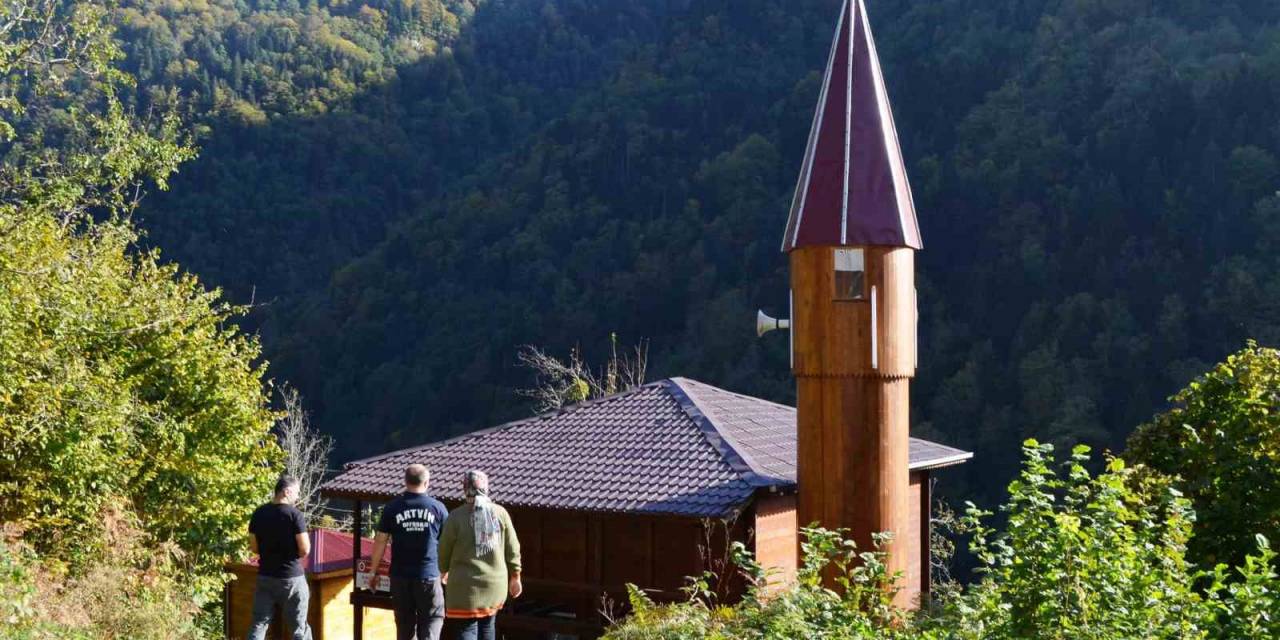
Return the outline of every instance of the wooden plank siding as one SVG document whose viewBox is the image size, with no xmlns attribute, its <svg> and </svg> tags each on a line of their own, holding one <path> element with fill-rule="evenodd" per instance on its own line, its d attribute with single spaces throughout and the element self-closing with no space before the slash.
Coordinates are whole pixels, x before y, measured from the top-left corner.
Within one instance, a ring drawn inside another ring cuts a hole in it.
<svg viewBox="0 0 1280 640">
<path fill-rule="evenodd" d="M 349 599 L 353 586 L 350 569 L 308 576 L 310 595 L 308 619 L 315 640 L 344 640 L 353 636 L 353 610 Z M 246 639 L 252 620 L 252 606 L 258 568 L 250 565 L 234 564 L 228 566 L 228 571 L 236 577 L 227 587 L 224 608 L 228 637 L 232 640 Z M 364 617 L 364 637 L 369 640 L 391 640 L 396 637 L 392 611 L 368 610 Z M 269 640 L 291 638 L 290 629 L 279 620 L 280 611 L 271 625 L 266 636 Z"/>
<path fill-rule="evenodd" d="M 794 580 L 798 565 L 800 544 L 798 513 L 799 495 L 779 495 L 758 497 L 751 513 L 754 529 L 750 547 L 761 565 L 776 572 L 770 583 L 771 589 L 780 586 L 784 580 Z M 929 593 L 930 529 L 931 506 L 930 475 L 926 469 L 910 472 L 908 495 L 907 524 L 896 553 L 902 553 L 905 567 L 902 586 L 909 601 L 915 603 L 921 595 Z"/>
<path fill-rule="evenodd" d="M 629 582 L 663 591 L 677 591 L 684 583 L 684 577 L 703 571 L 703 521 L 690 518 L 596 513 L 508 507 L 521 542 L 524 573 L 530 579 L 546 582 L 621 589 Z"/>
<path fill-rule="evenodd" d="M 922 542 L 928 539 L 923 528 L 928 525 L 927 521 L 921 522 L 922 509 L 921 505 L 925 503 L 927 491 L 925 487 L 927 480 L 927 475 L 918 472 L 911 475 L 908 491 L 909 500 L 906 530 L 901 534 L 907 537 L 900 546 L 900 552 L 906 555 L 904 582 L 903 586 L 907 591 L 911 602 L 915 602 L 924 589 L 922 576 L 927 573 L 928 565 L 920 551 Z"/>
<path fill-rule="evenodd" d="M 321 581 L 319 602 L 322 607 L 323 617 L 320 624 L 313 627 L 315 640 L 335 640 L 351 638 L 354 624 L 354 609 L 351 604 L 351 596 L 354 586 L 348 570 L 341 579 L 329 578 Z M 362 615 L 363 637 L 367 640 L 393 640 L 396 636 L 393 611 L 371 608 L 365 610 Z M 314 590 L 312 594 L 313 602 L 312 607 L 316 608 L 317 596 Z"/>
<path fill-rule="evenodd" d="M 848 529 L 860 548 L 870 549 L 874 532 L 892 532 L 897 536 L 887 546 L 889 571 L 909 574 L 907 542 L 911 519 L 920 515 L 909 494 L 909 382 L 915 371 L 916 327 L 913 250 L 893 247 L 859 247 L 863 254 L 864 297 L 855 300 L 836 295 L 835 246 L 804 246 L 791 251 L 793 370 L 797 384 L 797 480 L 799 488 L 798 523 L 817 522 L 829 529 Z M 904 592 L 894 599 L 901 607 L 911 604 Z"/>
<path fill-rule="evenodd" d="M 711 534 L 707 534 L 704 521 L 692 518 L 580 512 L 508 507 L 521 544 L 526 594 L 512 608 L 535 605 L 542 610 L 552 609 L 572 613 L 579 621 L 599 623 L 601 610 L 610 606 L 617 613 L 625 609 L 627 583 L 647 589 L 658 600 L 675 600 L 683 597 L 680 588 L 686 585 L 686 577 L 698 575 L 725 559 L 728 539 L 747 541 L 749 527 L 733 525 L 726 537 L 724 527 L 716 523 Z"/>
<path fill-rule="evenodd" d="M 754 507 L 754 535 L 753 548 L 757 562 L 772 573 L 769 579 L 769 588 L 775 588 L 794 582 L 798 566 L 798 529 L 796 495 L 761 497 Z"/>
</svg>

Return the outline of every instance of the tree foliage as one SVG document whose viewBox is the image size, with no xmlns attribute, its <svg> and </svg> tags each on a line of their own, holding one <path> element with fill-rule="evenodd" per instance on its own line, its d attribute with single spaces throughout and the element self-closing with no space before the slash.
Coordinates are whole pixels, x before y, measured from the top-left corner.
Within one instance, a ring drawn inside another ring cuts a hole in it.
<svg viewBox="0 0 1280 640">
<path fill-rule="evenodd" d="M 971 506 L 968 517 L 974 525 L 971 549 L 979 561 L 978 582 L 943 606 L 946 611 L 938 623 L 947 627 L 952 617 L 965 621 L 954 637 L 979 639 L 1026 638 L 1197 638 L 1212 617 L 1195 585 L 1198 571 L 1184 558 L 1194 516 L 1188 501 L 1164 482 L 1143 478 L 1117 458 L 1110 459 L 1105 472 L 1094 477 L 1086 470 L 1088 447 L 1076 446 L 1062 473 L 1052 468 L 1052 446 L 1030 441 L 1024 444 L 1024 466 L 1018 479 L 1009 484 L 1009 498 L 1001 510 L 1009 516 L 1002 532 L 980 522 L 988 514 Z"/>
<path fill-rule="evenodd" d="M 146 183 L 162 187 L 179 164 L 193 155 L 173 117 L 135 117 L 121 97 L 130 80 L 113 66 L 120 57 L 101 4 L 26 0 L 0 3 L 0 72 L 6 137 L 0 151 L 0 355 L 0 521 L 16 525 L 47 561 L 77 564 L 89 555 L 103 505 L 120 500 L 136 513 L 151 540 L 179 545 L 197 591 L 209 594 L 220 584 L 221 562 L 242 544 L 244 522 L 252 505 L 266 495 L 278 450 L 267 434 L 272 424 L 256 339 L 241 333 L 232 320 L 243 312 L 152 251 L 141 250 L 130 216 Z"/>
<path fill-rule="evenodd" d="M 598 371 L 585 363 L 578 348 L 571 349 L 567 360 L 561 360 L 535 346 L 523 345 L 517 353 L 518 364 L 535 374 L 534 386 L 517 392 L 533 400 L 535 411 L 541 412 L 557 410 L 565 406 L 622 392 L 640 386 L 646 382 L 648 343 L 643 341 L 619 355 L 616 334 L 611 334 L 610 346 L 613 352 Z"/>
<path fill-rule="evenodd" d="M 1238 565 L 1255 548 L 1254 534 L 1262 534 L 1272 540 L 1280 540 L 1280 351 L 1252 343 L 1199 377 L 1171 399 L 1174 406 L 1143 425 L 1130 438 L 1126 457 L 1178 478 L 1177 486 L 1191 499 L 1198 516 L 1190 554 L 1197 562 L 1210 566 L 1220 562 Z"/>
<path fill-rule="evenodd" d="M 240 298 L 265 300 L 250 319 L 265 338 L 272 365 L 310 400 L 316 426 L 335 437 L 344 456 L 356 457 L 500 422 L 528 412 L 517 392 L 532 377 L 515 362 L 520 344 L 600 354 L 611 329 L 629 341 L 651 338 L 653 376 L 686 375 L 783 402 L 793 400 L 784 337 L 755 338 L 751 322 L 756 307 L 784 315 L 787 263 L 777 249 L 834 25 L 836 5 L 829 0 L 548 2 L 388 3 L 377 2 L 129 3 L 122 26 L 143 105 L 174 87 L 192 99 L 204 130 L 202 157 L 186 166 L 173 191 L 148 199 L 141 212 L 153 243 Z M 915 433 L 977 451 L 984 467 L 954 471 L 945 490 L 993 500 L 1034 424 L 1045 441 L 1115 447 L 1188 379 L 1251 337 L 1276 342 L 1280 203 L 1275 195 L 1280 141 L 1271 115 L 1280 109 L 1277 5 L 1263 0 L 1158 3 L 943 0 L 886 0 L 869 4 L 927 247 L 919 256 L 921 370 L 912 390 Z M 425 33 L 433 53 L 396 57 L 402 33 Z M 320 43 L 323 33 L 339 35 L 363 53 Z"/>
</svg>

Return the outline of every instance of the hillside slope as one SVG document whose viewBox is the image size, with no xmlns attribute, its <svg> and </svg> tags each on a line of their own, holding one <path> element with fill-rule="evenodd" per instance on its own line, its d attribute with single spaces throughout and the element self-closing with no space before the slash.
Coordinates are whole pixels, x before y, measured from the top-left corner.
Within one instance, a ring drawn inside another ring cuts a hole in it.
<svg viewBox="0 0 1280 640">
<path fill-rule="evenodd" d="M 776 3 L 757 0 L 494 1 L 438 5 L 455 18 L 430 52 L 400 60 L 393 27 L 362 49 L 380 52 L 338 98 L 300 81 L 280 90 L 298 99 L 272 101 L 231 81 L 237 67 L 216 68 L 202 60 L 208 49 L 185 45 L 200 69 L 237 99 L 210 121 L 202 158 L 146 209 L 152 240 L 181 262 L 243 299 L 268 300 L 256 314 L 274 374 L 298 383 L 321 424 L 351 456 L 484 426 L 527 411 L 511 389 L 528 381 L 513 364 L 516 345 L 534 343 L 562 352 L 575 344 L 601 355 L 608 334 L 651 339 L 653 375 L 677 373 L 783 401 L 792 399 L 784 338 L 753 336 L 754 308 L 784 313 L 787 275 L 778 244 L 834 21 L 835 0 Z M 1161 3 L 1064 1 L 882 0 L 868 3 L 915 192 L 926 249 L 921 254 L 922 354 L 913 415 L 920 435 L 975 449 L 985 464 L 968 471 L 978 492 L 1009 478 L 1023 437 L 1114 445 L 1193 375 L 1252 336 L 1273 344 L 1280 338 L 1280 195 L 1280 125 L 1280 7 L 1261 0 Z M 293 48 L 299 69 L 351 69 L 320 49 Z M 340 5 L 352 17 L 394 10 L 369 2 Z M 247 48 L 240 55 L 243 72 L 264 50 Z M 281 5 L 273 10 L 292 16 L 322 11 Z M 136 40 L 135 59 L 156 45 Z"/>
</svg>

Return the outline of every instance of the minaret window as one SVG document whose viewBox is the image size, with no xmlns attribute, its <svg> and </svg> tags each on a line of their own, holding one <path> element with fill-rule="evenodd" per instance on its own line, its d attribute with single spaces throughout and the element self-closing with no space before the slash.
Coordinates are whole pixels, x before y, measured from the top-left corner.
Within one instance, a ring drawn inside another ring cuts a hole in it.
<svg viewBox="0 0 1280 640">
<path fill-rule="evenodd" d="M 847 249 L 834 249 L 834 281 L 835 287 L 834 300 L 866 300 L 866 281 L 864 269 L 864 254 L 861 248 Z"/>
</svg>

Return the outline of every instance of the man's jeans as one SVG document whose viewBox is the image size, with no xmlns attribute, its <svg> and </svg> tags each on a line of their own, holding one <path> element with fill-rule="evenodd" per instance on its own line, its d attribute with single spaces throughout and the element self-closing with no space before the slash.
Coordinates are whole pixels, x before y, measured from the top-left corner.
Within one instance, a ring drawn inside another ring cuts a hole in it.
<svg viewBox="0 0 1280 640">
<path fill-rule="evenodd" d="M 270 622 L 277 604 L 282 606 L 284 614 L 284 621 L 292 631 L 292 640 L 311 640 L 311 633 L 307 620 L 309 600 L 309 588 L 305 576 L 290 578 L 278 578 L 258 576 L 254 596 L 251 624 L 247 640 L 264 640 Z"/>
<path fill-rule="evenodd" d="M 449 640 L 495 640 L 495 629 L 496 615 L 477 619 L 449 619 L 450 636 Z"/>
<path fill-rule="evenodd" d="M 394 616 L 397 632 L 397 640 L 439 640 L 445 612 L 442 587 L 439 579 L 415 579 L 391 576 L 391 590 L 394 606 Z"/>
</svg>

